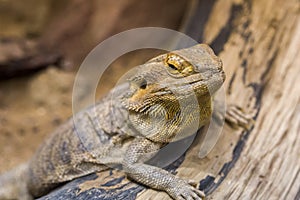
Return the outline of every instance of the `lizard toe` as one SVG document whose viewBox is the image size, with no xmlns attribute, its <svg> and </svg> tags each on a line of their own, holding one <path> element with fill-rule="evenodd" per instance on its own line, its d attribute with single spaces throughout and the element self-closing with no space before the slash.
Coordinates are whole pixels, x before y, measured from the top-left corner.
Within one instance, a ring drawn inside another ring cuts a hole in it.
<svg viewBox="0 0 300 200">
<path fill-rule="evenodd" d="M 188 200 L 200 200 L 204 199 L 205 195 L 203 192 L 190 185 L 190 184 L 184 181 L 179 181 L 181 182 L 177 182 L 177 186 L 176 187 L 172 187 L 168 193 L 174 198 L 172 199 L 179 200 L 183 200 L 181 199 Z"/>
<path fill-rule="evenodd" d="M 254 111 L 253 113 L 248 113 L 248 114 L 241 108 L 237 106 L 231 105 L 229 105 L 225 115 L 225 120 L 233 127 L 238 127 L 238 126 L 242 127 L 247 130 L 250 130 L 254 123 L 254 120 L 252 119 L 254 115 Z"/>
</svg>

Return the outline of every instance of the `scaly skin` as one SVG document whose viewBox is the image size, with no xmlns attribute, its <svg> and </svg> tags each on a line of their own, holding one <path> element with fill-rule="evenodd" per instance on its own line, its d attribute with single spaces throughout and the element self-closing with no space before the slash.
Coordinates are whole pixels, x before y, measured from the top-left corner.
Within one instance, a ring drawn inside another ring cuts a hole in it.
<svg viewBox="0 0 300 200">
<path fill-rule="evenodd" d="M 188 182 L 162 169 L 144 163 L 162 147 L 170 142 L 186 137 L 194 133 L 189 130 L 192 125 L 196 125 L 197 129 L 208 123 L 212 113 L 212 108 L 211 104 L 212 96 L 221 86 L 225 79 L 221 61 L 207 45 L 202 44 L 188 48 L 161 55 L 137 67 L 136 74 L 129 78 L 128 82 L 118 86 L 95 106 L 81 112 L 60 127 L 43 143 L 30 161 L 21 168 L 0 177 L 0 199 L 7 197 L 11 198 L 28 199 L 35 197 L 40 197 L 59 185 L 67 181 L 95 172 L 101 171 L 116 164 L 121 164 L 127 176 L 137 182 L 148 186 L 152 188 L 165 191 L 174 199 L 201 199 L 205 194 L 192 186 Z"/>
</svg>

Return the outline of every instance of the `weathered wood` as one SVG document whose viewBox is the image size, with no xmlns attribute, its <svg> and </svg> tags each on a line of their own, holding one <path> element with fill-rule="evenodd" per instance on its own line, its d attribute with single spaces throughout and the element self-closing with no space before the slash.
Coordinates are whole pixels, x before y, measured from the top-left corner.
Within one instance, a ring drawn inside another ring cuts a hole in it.
<svg viewBox="0 0 300 200">
<path fill-rule="evenodd" d="M 178 171 L 186 171 L 185 165 L 190 167 L 194 162 L 198 163 L 204 172 L 211 168 L 205 167 L 210 165 L 215 167 L 212 171 L 213 177 L 211 182 L 207 188 L 203 187 L 210 194 L 208 199 L 296 199 L 297 192 L 299 199 L 300 183 L 300 157 L 299 129 L 300 124 L 299 113 L 299 102 L 300 86 L 296 76 L 300 71 L 299 49 L 300 45 L 299 35 L 300 31 L 299 16 L 299 1 L 234 1 L 230 4 L 226 1 L 216 1 L 204 28 L 203 41 L 211 44 L 214 49 L 222 58 L 227 76 L 225 86 L 227 93 L 227 103 L 240 105 L 249 113 L 254 112 L 256 121 L 254 128 L 250 132 L 235 131 L 225 127 L 222 137 L 214 150 L 207 158 L 212 158 L 204 165 L 188 157 Z M 220 155 L 216 158 L 212 157 L 215 153 Z M 223 163 L 218 170 L 218 162 Z M 194 154 L 192 149 L 189 154 Z M 192 175 L 194 170 L 189 170 Z M 217 170 L 219 175 L 215 176 Z M 232 143 L 232 147 L 227 145 Z"/>
<path fill-rule="evenodd" d="M 7 79 L 21 76 L 25 76 L 41 70 L 54 65 L 58 66 L 60 65 L 61 57 L 59 54 L 52 53 L 40 53 L 42 54 L 33 55 L 29 55 L 25 57 L 18 59 L 14 59 L 8 60 L 2 63 L 0 61 L 0 80 L 4 80 Z"/>
<path fill-rule="evenodd" d="M 51 65 L 55 65 L 60 66 L 62 57 L 59 53 L 47 52 L 41 50 L 37 47 L 36 42 L 24 39 L 8 38 L 1 38 L 0 43 L 0 50 L 1 54 L 0 59 L 0 80 L 3 80 L 19 76 L 23 76 L 31 74 L 31 73 L 39 71 Z"/>
<path fill-rule="evenodd" d="M 296 195 L 300 193 L 300 114 L 299 105 L 300 83 L 298 77 L 300 70 L 300 40 L 299 1 L 243 1 L 232 5 L 225 25 L 232 27 L 224 44 L 220 55 L 224 63 L 226 73 L 228 77 L 226 84 L 227 96 L 227 102 L 237 104 L 251 112 L 256 111 L 256 122 L 254 127 L 250 132 L 236 133 L 240 135 L 239 141 L 232 140 L 233 144 L 236 144 L 236 148 L 240 148 L 241 154 L 224 180 L 211 195 L 211 199 L 297 199 Z M 222 13 L 227 4 L 221 1 L 216 4 L 216 8 L 211 14 L 216 19 Z M 215 21 L 213 19 L 207 23 L 206 33 L 213 32 Z M 206 39 L 218 50 L 216 39 L 210 40 L 207 33 Z M 225 130 L 222 137 L 229 137 L 230 131 Z M 216 38 L 222 41 L 220 33 Z M 236 152 L 232 151 L 233 161 Z"/>
</svg>

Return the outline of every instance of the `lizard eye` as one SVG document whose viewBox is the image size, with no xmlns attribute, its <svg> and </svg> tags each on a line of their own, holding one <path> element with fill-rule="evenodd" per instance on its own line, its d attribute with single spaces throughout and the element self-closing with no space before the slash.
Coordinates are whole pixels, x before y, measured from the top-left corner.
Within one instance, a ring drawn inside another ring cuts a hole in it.
<svg viewBox="0 0 300 200">
<path fill-rule="evenodd" d="M 186 76 L 191 74 L 195 72 L 194 71 L 193 65 L 180 56 L 176 54 L 172 53 L 168 53 L 164 61 L 164 63 L 167 67 L 168 72 L 174 75 Z"/>
<path fill-rule="evenodd" d="M 167 64 L 169 67 L 170 68 L 173 70 L 178 70 L 178 68 L 174 65 L 170 63 L 167 63 Z"/>
</svg>

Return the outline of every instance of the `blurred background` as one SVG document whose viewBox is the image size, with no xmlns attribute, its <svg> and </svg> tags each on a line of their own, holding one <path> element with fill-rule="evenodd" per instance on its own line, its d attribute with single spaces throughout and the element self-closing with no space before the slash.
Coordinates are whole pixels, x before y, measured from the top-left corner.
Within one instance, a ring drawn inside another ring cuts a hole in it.
<svg viewBox="0 0 300 200">
<path fill-rule="evenodd" d="M 86 55 L 98 44 L 107 38 L 122 31 L 134 28 L 151 26 L 168 28 L 176 30 L 182 29 L 190 13 L 193 1 L 183 0 L 155 0 L 149 1 L 127 0 L 112 1 L 102 0 L 89 1 L 81 0 L 64 0 L 60 1 L 52 0 L 0 0 L 0 155 L 0 173 L 30 158 L 33 153 L 46 136 L 72 115 L 71 104 L 73 82 L 76 72 Z M 97 92 L 97 98 L 101 98 L 129 68 L 141 63 L 161 52 L 157 50 L 143 50 L 129 53 L 116 60 L 105 73 Z"/>
</svg>

